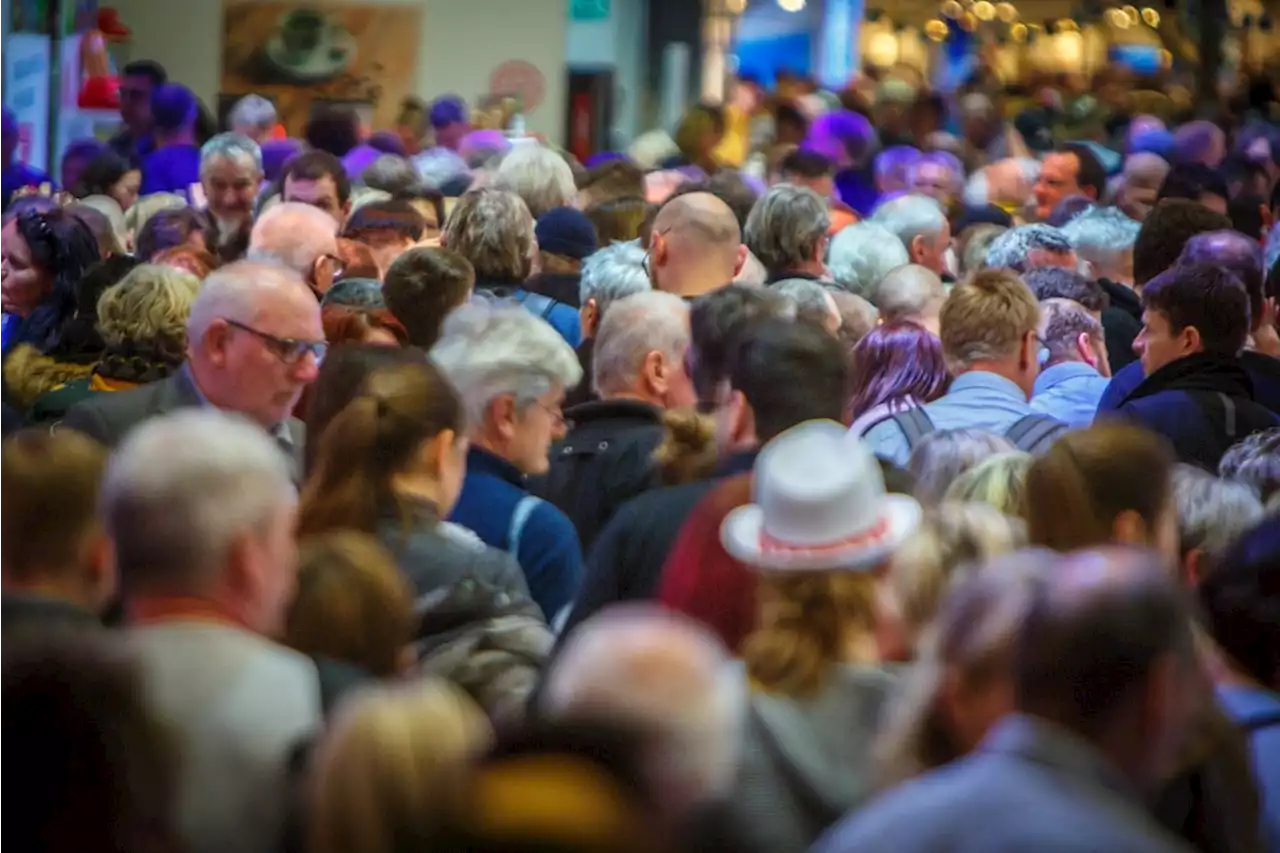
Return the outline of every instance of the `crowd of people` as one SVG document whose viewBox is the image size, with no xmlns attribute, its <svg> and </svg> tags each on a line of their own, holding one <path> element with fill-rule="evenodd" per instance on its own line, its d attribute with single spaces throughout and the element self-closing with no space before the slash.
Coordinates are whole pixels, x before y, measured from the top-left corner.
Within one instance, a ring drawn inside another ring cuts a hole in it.
<svg viewBox="0 0 1280 853">
<path fill-rule="evenodd" d="M 1135 114 L 1110 85 L 1106 131 L 1070 139 L 1044 113 L 1007 115 L 992 92 L 945 98 L 886 81 L 853 104 L 739 83 L 727 107 L 693 106 L 673 135 L 657 131 L 582 165 L 540 139 L 473 129 L 458 98 L 407 108 L 404 127 L 365 136 L 353 112 L 318 113 L 299 140 L 283 137 L 270 101 L 250 95 L 217 133 L 197 98 L 150 62 L 125 67 L 121 134 L 69 148 L 57 182 L 15 161 L 12 115 L 4 122 L 2 539 L 3 725 L 10 839 L 22 850 L 154 853 L 492 851 L 496 853 L 896 853 L 970 851 L 1278 853 L 1280 845 L 1280 135 L 1271 124 Z"/>
</svg>

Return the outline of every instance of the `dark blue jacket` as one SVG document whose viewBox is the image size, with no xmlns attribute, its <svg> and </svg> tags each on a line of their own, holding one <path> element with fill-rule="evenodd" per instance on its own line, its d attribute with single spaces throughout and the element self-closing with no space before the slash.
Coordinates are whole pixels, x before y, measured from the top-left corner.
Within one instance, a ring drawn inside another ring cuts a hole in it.
<svg viewBox="0 0 1280 853">
<path fill-rule="evenodd" d="M 1240 363 L 1252 382 L 1254 400 L 1280 415 L 1280 360 L 1258 352 L 1246 351 L 1239 356 Z M 1099 403 L 1099 414 L 1117 409 L 1124 400 L 1145 378 L 1140 360 L 1135 361 L 1115 372 Z"/>
<path fill-rule="evenodd" d="M 532 497 L 526 489 L 522 475 L 512 464 L 483 449 L 472 447 L 468 456 L 467 471 L 462 491 L 449 519 L 475 532 L 488 546 L 514 554 L 522 569 L 532 597 L 550 624 L 571 603 L 577 593 L 582 578 L 582 556 L 578 536 L 572 523 L 563 512 L 550 503 Z M 526 498 L 523 523 L 515 526 L 517 509 Z"/>
<path fill-rule="evenodd" d="M 1254 400 L 1253 384 L 1238 358 L 1199 353 L 1171 362 L 1148 376 L 1115 407 L 1114 415 L 1131 420 L 1168 438 L 1181 461 L 1215 473 L 1222 456 L 1231 446 L 1249 435 L 1280 425 L 1280 417 Z"/>
</svg>

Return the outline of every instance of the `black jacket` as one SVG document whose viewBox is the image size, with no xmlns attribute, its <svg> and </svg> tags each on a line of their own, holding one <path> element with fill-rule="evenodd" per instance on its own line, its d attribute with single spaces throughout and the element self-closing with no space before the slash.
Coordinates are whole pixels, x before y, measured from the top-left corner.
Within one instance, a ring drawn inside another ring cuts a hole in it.
<svg viewBox="0 0 1280 853">
<path fill-rule="evenodd" d="M 658 485 L 652 454 L 663 439 L 662 410 L 649 404 L 630 400 L 588 402 L 570 409 L 565 414 L 573 426 L 567 436 L 553 446 L 550 455 L 550 469 L 539 493 L 562 510 L 574 524 L 585 552 L 589 551 L 601 529 L 623 503 Z"/>
<path fill-rule="evenodd" d="M 1113 375 L 1126 365 L 1135 361 L 1137 357 L 1133 350 L 1133 343 L 1142 327 L 1142 307 L 1138 296 L 1132 289 L 1104 278 L 1099 278 L 1098 283 L 1109 297 L 1110 305 L 1102 311 L 1101 318 L 1111 371 Z"/>
<path fill-rule="evenodd" d="M 1118 413 L 1169 439 L 1181 461 L 1215 472 L 1221 458 L 1230 447 L 1247 436 L 1280 425 L 1280 417 L 1254 400 L 1253 384 L 1238 358 L 1199 353 L 1171 362 L 1150 375 L 1127 396 L 1117 409 Z"/>
<path fill-rule="evenodd" d="M 682 485 L 650 490 L 624 504 L 602 530 L 588 555 L 581 589 L 560 636 L 567 637 L 574 627 L 609 605 L 623 601 L 652 599 L 656 596 L 668 554 L 687 518 L 699 501 L 725 478 L 750 471 L 755 463 L 756 451 L 735 454 L 721 462 L 712 478 Z"/>
<path fill-rule="evenodd" d="M 102 622 L 91 612 L 67 600 L 35 594 L 7 592 L 0 596 L 0 623 L 6 637 L 26 630 L 45 631 L 52 629 L 102 629 Z"/>
<path fill-rule="evenodd" d="M 578 385 L 566 394 L 565 403 L 566 408 L 570 408 L 594 401 L 599 399 L 593 388 L 594 338 L 586 338 L 579 345 L 575 351 L 584 374 Z"/>
<path fill-rule="evenodd" d="M 541 294 L 559 302 L 564 303 L 576 309 L 581 307 L 580 302 L 580 289 L 581 275 L 576 273 L 564 274 L 540 273 L 529 278 L 525 283 L 525 288 L 531 292 Z"/>
</svg>

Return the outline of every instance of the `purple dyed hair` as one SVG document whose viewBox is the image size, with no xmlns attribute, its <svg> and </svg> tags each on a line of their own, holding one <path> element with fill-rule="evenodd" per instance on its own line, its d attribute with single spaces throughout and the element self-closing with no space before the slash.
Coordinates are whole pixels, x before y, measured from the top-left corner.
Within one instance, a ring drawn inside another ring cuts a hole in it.
<svg viewBox="0 0 1280 853">
<path fill-rule="evenodd" d="M 946 368 L 940 340 L 918 324 L 904 321 L 876 326 L 855 346 L 851 353 L 852 379 L 848 415 L 851 422 L 876 407 L 892 401 L 912 399 L 924 404 L 944 395 L 951 380 Z"/>
</svg>

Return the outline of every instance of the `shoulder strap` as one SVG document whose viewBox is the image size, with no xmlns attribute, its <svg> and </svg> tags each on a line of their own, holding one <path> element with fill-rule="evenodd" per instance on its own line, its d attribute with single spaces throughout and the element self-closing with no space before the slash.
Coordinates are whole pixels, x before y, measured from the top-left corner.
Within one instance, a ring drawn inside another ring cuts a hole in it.
<svg viewBox="0 0 1280 853">
<path fill-rule="evenodd" d="M 1239 724 L 1240 729 L 1247 733 L 1252 733 L 1264 729 L 1280 726 L 1280 710 L 1274 710 L 1246 720 Z"/>
<path fill-rule="evenodd" d="M 1005 436 L 1020 450 L 1030 453 L 1036 453 L 1046 447 L 1062 433 L 1068 429 L 1067 425 L 1050 416 L 1042 414 L 1029 414 L 1019 419 L 1005 432 Z"/>
<path fill-rule="evenodd" d="M 523 290 L 518 298 L 529 311 L 538 315 L 545 320 L 549 320 L 550 315 L 558 302 L 546 295 Z"/>
<path fill-rule="evenodd" d="M 905 437 L 909 450 L 913 450 L 924 437 L 935 431 L 935 425 L 920 406 L 912 406 L 905 411 L 893 414 L 891 418 L 898 425 Z"/>
<path fill-rule="evenodd" d="M 1202 390 L 1187 392 L 1211 424 L 1221 423 L 1228 438 L 1233 444 L 1237 437 L 1238 421 L 1236 404 L 1229 396 L 1221 392 Z"/>
<path fill-rule="evenodd" d="M 539 505 L 543 502 L 541 498 L 533 495 L 526 495 L 517 503 L 511 519 L 507 539 L 508 543 L 507 552 L 517 558 L 523 530 L 529 518 Z"/>
</svg>

